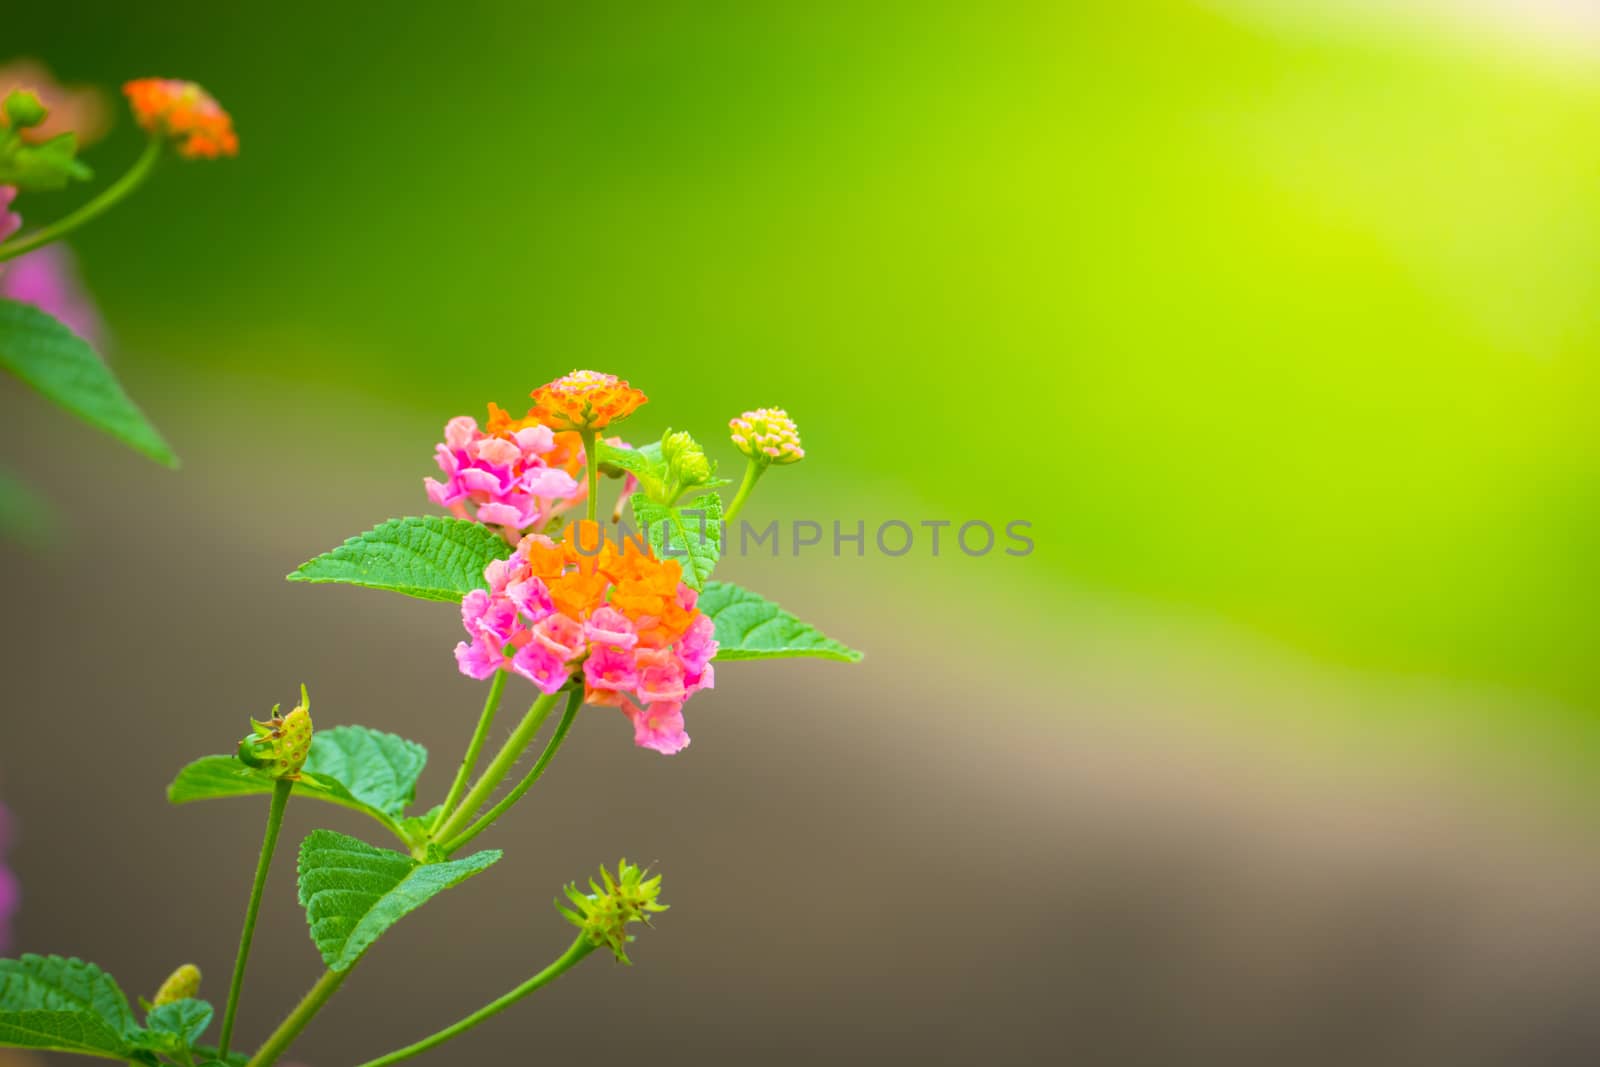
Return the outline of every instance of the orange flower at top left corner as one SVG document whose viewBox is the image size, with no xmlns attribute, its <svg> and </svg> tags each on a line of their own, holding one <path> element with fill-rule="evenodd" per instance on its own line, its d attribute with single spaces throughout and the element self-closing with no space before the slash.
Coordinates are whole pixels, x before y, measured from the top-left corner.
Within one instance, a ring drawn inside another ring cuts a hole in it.
<svg viewBox="0 0 1600 1067">
<path fill-rule="evenodd" d="M 188 159 L 228 157 L 238 155 L 238 141 L 229 115 L 208 92 L 196 83 L 172 79 L 146 78 L 129 81 L 123 87 L 136 120 L 146 131 L 166 137 L 175 143 L 180 155 Z"/>
</svg>

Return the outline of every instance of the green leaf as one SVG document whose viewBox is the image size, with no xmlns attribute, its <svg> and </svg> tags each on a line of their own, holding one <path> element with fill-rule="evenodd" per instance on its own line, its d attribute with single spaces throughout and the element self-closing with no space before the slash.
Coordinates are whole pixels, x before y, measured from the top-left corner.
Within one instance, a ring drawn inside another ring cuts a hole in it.
<svg viewBox="0 0 1600 1067">
<path fill-rule="evenodd" d="M 315 732 L 303 773 L 304 780 L 293 785 L 293 795 L 334 803 L 370 815 L 402 840 L 410 843 L 401 826 L 401 816 L 414 797 L 416 783 L 427 761 L 424 747 L 392 734 L 347 724 Z M 205 799 L 270 794 L 274 780 L 249 768 L 232 756 L 209 756 L 185 766 L 168 788 L 168 801 L 177 805 Z"/>
<path fill-rule="evenodd" d="M 72 180 L 89 180 L 93 172 L 76 158 L 77 146 L 76 133 L 66 132 L 36 145 L 29 144 L 9 134 L 0 146 L 0 185 L 13 185 L 25 191 L 48 191 L 62 189 Z"/>
<path fill-rule="evenodd" d="M 343 583 L 393 591 L 424 600 L 458 602 L 473 589 L 486 588 L 483 571 L 490 562 L 510 556 L 512 549 L 503 538 L 479 523 L 448 517 L 414 517 L 389 520 L 300 566 L 287 580 L 315 583 Z"/>
<path fill-rule="evenodd" d="M 346 971 L 385 930 L 436 895 L 487 868 L 501 858 L 499 850 L 483 851 L 460 860 L 423 864 L 405 854 L 377 848 L 355 838 L 325 830 L 315 830 L 303 841 L 299 857 L 299 898 L 306 911 L 313 940 L 330 970 Z"/>
<path fill-rule="evenodd" d="M 146 1016 L 146 1030 L 135 1038 L 136 1043 L 142 1047 L 164 1052 L 173 1052 L 191 1047 L 209 1026 L 214 1014 L 212 1006 L 206 1001 L 190 998 L 186 998 L 153 1008 Z"/>
<path fill-rule="evenodd" d="M 201 1059 L 197 1067 L 246 1067 L 251 1057 L 248 1052 L 233 1051 L 229 1053 L 226 1064 L 217 1057 L 217 1050 L 214 1046 L 194 1045 L 191 1050 Z"/>
<path fill-rule="evenodd" d="M 356 800 L 391 817 L 399 818 L 414 799 L 416 784 L 426 764 L 428 751 L 421 745 L 393 734 L 353 725 L 346 725 L 315 732 L 304 770 L 340 783 Z"/>
<path fill-rule="evenodd" d="M 0 959 L 0 1045 L 95 1055 L 125 1059 L 132 1048 L 126 1035 L 137 1028 L 128 1000 L 112 977 L 94 965 L 75 958 L 29 955 L 16 959 Z"/>
<path fill-rule="evenodd" d="M 631 499 L 634 517 L 644 531 L 654 553 L 660 558 L 678 558 L 682 566 L 684 582 L 697 590 L 702 588 L 720 557 L 722 538 L 722 507 L 720 498 L 715 492 L 706 492 L 684 505 L 668 507 L 651 501 L 643 494 L 635 494 Z"/>
<path fill-rule="evenodd" d="M 854 662 L 862 660 L 862 653 L 824 635 L 774 603 L 742 587 L 727 582 L 708 582 L 697 600 L 697 609 L 712 618 L 719 647 L 715 660 L 737 660 L 812 657 Z"/>
<path fill-rule="evenodd" d="M 152 459 L 173 468 L 179 464 L 175 454 L 125 392 L 108 367 L 90 345 L 53 317 L 29 305 L 0 299 L 0 369 L 7 370 L 57 404 Z"/>
<path fill-rule="evenodd" d="M 653 452 L 649 447 L 637 449 L 624 449 L 601 441 L 596 445 L 600 464 L 619 468 L 637 477 L 647 493 L 652 486 L 658 487 L 665 482 L 667 475 L 666 465 L 661 458 L 659 441 L 654 443 Z"/>
</svg>

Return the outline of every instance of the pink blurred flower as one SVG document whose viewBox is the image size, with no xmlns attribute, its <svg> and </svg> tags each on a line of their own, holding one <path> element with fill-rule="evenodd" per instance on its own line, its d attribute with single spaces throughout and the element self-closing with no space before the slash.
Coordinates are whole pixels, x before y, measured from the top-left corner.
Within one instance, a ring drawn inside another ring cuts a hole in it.
<svg viewBox="0 0 1600 1067">
<path fill-rule="evenodd" d="M 76 132 L 79 149 L 100 140 L 109 129 L 111 112 L 107 94 L 97 86 L 76 84 L 64 85 L 56 81 L 47 65 L 30 58 L 21 58 L 0 65 L 0 99 L 15 89 L 27 89 L 34 92 L 49 112 L 41 125 L 29 128 L 23 134 L 24 140 L 38 144 L 67 131 Z"/>
<path fill-rule="evenodd" d="M 20 886 L 14 874 L 5 864 L 4 860 L 11 843 L 10 813 L 0 805 L 0 954 L 9 953 L 11 944 L 11 920 L 19 907 L 21 899 Z"/>
<path fill-rule="evenodd" d="M 98 350 L 103 348 L 105 333 L 103 322 L 97 308 L 80 277 L 74 255 L 66 245 L 58 241 L 27 253 L 0 266 L 0 297 L 35 306 L 61 321 L 76 334 Z"/>
<path fill-rule="evenodd" d="M 18 191 L 15 186 L 0 186 L 0 241 L 4 241 L 17 231 L 22 225 L 21 216 L 10 210 L 10 206 L 14 200 Z"/>
</svg>

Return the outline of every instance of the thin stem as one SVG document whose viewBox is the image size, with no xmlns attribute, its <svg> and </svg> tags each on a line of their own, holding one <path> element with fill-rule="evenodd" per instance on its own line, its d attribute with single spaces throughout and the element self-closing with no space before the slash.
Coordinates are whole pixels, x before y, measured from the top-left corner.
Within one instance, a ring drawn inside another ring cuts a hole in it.
<svg viewBox="0 0 1600 1067">
<path fill-rule="evenodd" d="M 161 137 L 151 136 L 144 151 L 129 170 L 97 196 L 70 214 L 25 236 L 0 245 L 0 262 L 8 260 L 54 241 L 98 217 L 132 192 L 147 178 L 162 153 L 163 143 Z"/>
<path fill-rule="evenodd" d="M 366 1062 L 358 1067 L 386 1067 L 420 1054 L 463 1034 L 498 1014 L 560 976 L 587 956 L 595 948 L 581 933 L 565 954 L 517 988 L 454 1024 L 414 1044 Z"/>
<path fill-rule="evenodd" d="M 529 773 L 492 809 L 465 831 L 441 846 L 447 854 L 452 853 L 484 831 L 508 811 L 532 786 L 540 777 L 565 739 L 584 697 L 584 691 L 580 688 L 571 692 L 563 715 L 541 755 Z"/>
<path fill-rule="evenodd" d="M 497 786 L 504 780 L 533 739 L 555 702 L 555 694 L 543 694 L 537 699 L 481 777 L 458 807 L 446 820 L 436 833 L 436 839 L 448 841 L 458 834 L 464 825 L 487 800 Z"/>
<path fill-rule="evenodd" d="M 475 731 L 454 781 L 430 828 L 430 834 L 435 832 L 459 800 L 476 765 L 494 720 L 504 687 L 507 675 L 504 670 L 497 670 L 494 675 L 486 701 Z"/>
<path fill-rule="evenodd" d="M 325 973 L 248 1062 L 247 1067 L 269 1067 L 282 1055 L 338 989 L 356 964 L 343 971 L 330 970 Z"/>
<path fill-rule="evenodd" d="M 730 506 L 723 514 L 723 521 L 727 523 L 733 522 L 743 507 L 757 482 L 768 466 L 752 458 L 748 463 L 742 481 Z"/>
<path fill-rule="evenodd" d="M 226 1061 L 236 1018 L 238 1003 L 268 873 L 281 829 L 286 808 L 294 783 L 286 779 L 280 779 L 275 782 L 270 804 L 266 829 L 250 896 L 231 981 L 219 1038 L 219 1059 Z"/>
<path fill-rule="evenodd" d="M 591 428 L 581 432 L 586 453 L 588 486 L 586 510 L 586 518 L 592 522 L 597 516 L 599 459 L 597 449 L 597 432 Z"/>
</svg>

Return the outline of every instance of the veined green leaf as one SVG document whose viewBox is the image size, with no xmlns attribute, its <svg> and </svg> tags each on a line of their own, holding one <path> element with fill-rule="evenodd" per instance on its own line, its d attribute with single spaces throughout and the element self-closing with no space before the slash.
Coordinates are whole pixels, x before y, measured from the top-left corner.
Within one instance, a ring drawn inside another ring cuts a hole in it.
<svg viewBox="0 0 1600 1067">
<path fill-rule="evenodd" d="M 299 898 L 306 912 L 313 940 L 328 967 L 336 971 L 348 970 L 385 930 L 436 895 L 485 869 L 500 859 L 500 851 L 483 851 L 459 860 L 424 864 L 405 854 L 377 848 L 355 838 L 325 830 L 315 830 L 303 841 L 299 857 Z"/>
<path fill-rule="evenodd" d="M 214 1014 L 212 1006 L 206 1001 L 190 998 L 186 998 L 152 1008 L 146 1018 L 146 1030 L 135 1036 L 135 1043 L 141 1047 L 163 1052 L 174 1052 L 192 1047 L 209 1026 Z"/>
<path fill-rule="evenodd" d="M 862 653 L 824 635 L 795 616 L 757 594 L 731 583 L 713 581 L 706 584 L 697 601 L 698 609 L 712 618 L 718 643 L 717 660 L 740 660 L 803 657 L 825 658 L 851 662 L 860 661 Z"/>
<path fill-rule="evenodd" d="M 416 784 L 428 756 L 424 747 L 398 736 L 358 726 L 343 725 L 316 732 L 302 773 L 305 780 L 294 784 L 293 796 L 318 799 L 360 811 L 376 819 L 403 841 L 409 841 L 401 826 L 401 816 L 414 797 Z M 216 798 L 270 794 L 274 780 L 249 768 L 232 756 L 209 756 L 188 764 L 168 787 L 168 801 L 177 804 Z"/>
<path fill-rule="evenodd" d="M 288 576 L 288 580 L 315 583 L 343 583 L 393 591 L 424 600 L 458 602 L 472 589 L 485 588 L 484 569 L 492 560 L 508 558 L 512 550 L 502 537 L 481 524 L 449 517 L 432 516 L 392 519 L 346 541 L 343 545 L 308 561 Z"/>
<path fill-rule="evenodd" d="M 677 558 L 682 566 L 682 580 L 696 590 L 703 587 L 720 557 L 722 541 L 722 507 L 720 498 L 715 492 L 706 492 L 686 504 L 668 507 L 651 501 L 643 494 L 635 494 L 631 499 L 634 517 L 644 531 L 653 552 L 660 558 Z"/>
<path fill-rule="evenodd" d="M 117 379 L 92 347 L 55 318 L 34 307 L 11 300 L 0 300 L 0 366 L 68 411 L 160 463 L 176 468 L 178 461 L 168 445 L 124 391 Z"/>
<path fill-rule="evenodd" d="M 132 1048 L 128 1034 L 138 1029 L 127 999 L 113 978 L 94 965 L 73 957 L 25 955 L 19 959 L 0 959 L 0 1045 L 95 1055 L 115 1059 L 127 1057 Z"/>
</svg>

